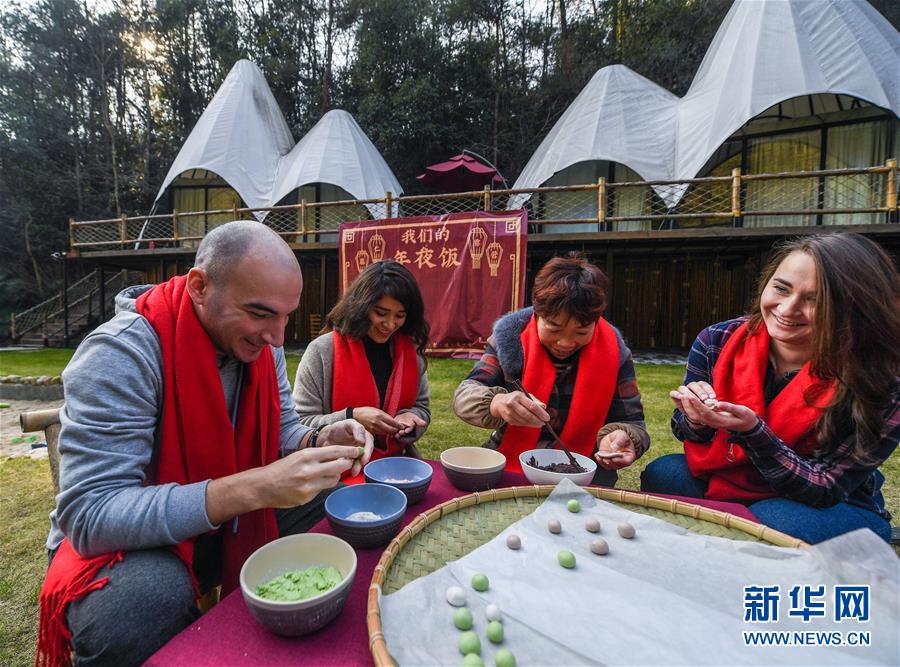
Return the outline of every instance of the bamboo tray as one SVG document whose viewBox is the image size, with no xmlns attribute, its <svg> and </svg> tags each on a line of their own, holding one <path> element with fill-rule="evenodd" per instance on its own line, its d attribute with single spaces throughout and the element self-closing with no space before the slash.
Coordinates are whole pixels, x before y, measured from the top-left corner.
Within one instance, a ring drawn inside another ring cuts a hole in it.
<svg viewBox="0 0 900 667">
<path fill-rule="evenodd" d="M 393 665 L 383 634 L 379 601 L 379 588 L 384 595 L 395 592 L 411 581 L 436 571 L 449 561 L 458 559 L 492 539 L 508 526 L 534 511 L 556 487 L 547 485 L 514 487 L 478 492 L 445 502 L 418 516 L 391 541 L 375 568 L 368 592 L 367 623 L 370 650 L 376 665 L 386 667 Z M 777 546 L 793 548 L 807 546 L 805 542 L 770 528 L 727 513 L 672 499 L 666 499 L 634 492 L 602 488 L 584 487 L 586 491 L 599 499 L 627 506 L 630 510 L 658 518 L 701 534 L 743 540 L 763 542 Z"/>
</svg>

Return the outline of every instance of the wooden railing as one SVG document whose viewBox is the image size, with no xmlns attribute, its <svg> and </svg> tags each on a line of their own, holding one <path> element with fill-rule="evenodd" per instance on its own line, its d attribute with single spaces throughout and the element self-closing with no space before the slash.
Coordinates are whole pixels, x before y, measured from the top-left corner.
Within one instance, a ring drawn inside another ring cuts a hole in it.
<svg viewBox="0 0 900 667">
<path fill-rule="evenodd" d="M 630 231 L 660 232 L 680 228 L 717 227 L 766 227 L 897 222 L 897 161 L 893 159 L 878 167 L 745 175 L 737 168 L 729 175 L 669 181 L 609 182 L 603 177 L 593 184 L 525 189 L 487 190 L 441 195 L 394 196 L 389 192 L 379 199 L 315 202 L 302 201 L 294 205 L 262 208 L 237 208 L 69 222 L 71 252 L 107 250 L 123 251 L 165 247 L 193 248 L 215 226 L 234 219 L 256 219 L 270 226 L 291 243 L 333 241 L 341 223 L 359 220 L 526 207 L 533 234 L 581 231 L 602 233 Z M 559 225 L 581 225 L 577 230 Z"/>
</svg>

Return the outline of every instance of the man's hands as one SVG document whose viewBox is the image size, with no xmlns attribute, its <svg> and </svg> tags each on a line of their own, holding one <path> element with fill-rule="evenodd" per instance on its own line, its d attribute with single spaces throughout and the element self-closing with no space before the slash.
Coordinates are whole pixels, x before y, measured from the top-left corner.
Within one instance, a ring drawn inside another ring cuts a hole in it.
<svg viewBox="0 0 900 667">
<path fill-rule="evenodd" d="M 597 451 L 593 454 L 600 467 L 608 470 L 617 470 L 631 465 L 637 457 L 633 442 L 624 430 L 618 429 L 609 433 L 600 439 L 597 444 Z"/>
<path fill-rule="evenodd" d="M 499 418 L 512 425 L 531 427 L 540 427 L 549 421 L 550 417 L 546 410 L 546 405 L 532 398 L 519 390 L 507 393 L 499 393 L 494 395 L 489 408 L 492 416 Z"/>
<path fill-rule="evenodd" d="M 705 382 L 692 382 L 670 392 L 670 396 L 678 409 L 684 414 L 690 425 L 695 427 L 700 426 L 716 429 L 725 429 L 735 432 L 744 432 L 752 430 L 758 422 L 758 417 L 754 411 L 748 407 L 718 400 L 712 386 Z"/>
<path fill-rule="evenodd" d="M 363 454 L 354 458 L 351 470 L 351 475 L 357 475 L 365 464 L 370 460 L 374 446 L 374 439 L 371 433 L 365 429 L 363 425 L 355 419 L 349 419 L 336 422 L 325 427 L 321 430 L 318 437 L 317 448 L 332 445 L 352 445 L 363 448 Z"/>
<path fill-rule="evenodd" d="M 348 469 L 356 475 L 370 458 L 374 444 L 373 437 L 356 420 L 344 420 L 324 427 L 319 434 L 317 447 L 302 449 L 265 466 L 210 481 L 206 489 L 206 511 L 210 523 L 217 525 L 236 516 L 264 508 L 286 508 L 310 502 L 319 492 L 333 487 L 339 482 L 341 474 Z"/>
</svg>

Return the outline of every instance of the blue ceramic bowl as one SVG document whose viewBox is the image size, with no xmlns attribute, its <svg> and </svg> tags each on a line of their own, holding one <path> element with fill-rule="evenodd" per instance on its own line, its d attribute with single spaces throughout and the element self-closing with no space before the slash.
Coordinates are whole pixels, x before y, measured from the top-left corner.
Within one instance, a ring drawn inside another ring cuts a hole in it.
<svg viewBox="0 0 900 667">
<path fill-rule="evenodd" d="M 405 494 L 409 505 L 415 504 L 422 500 L 429 487 L 433 473 L 432 467 L 427 463 L 418 459 L 406 457 L 386 457 L 369 462 L 364 468 L 364 475 L 367 482 L 385 484 L 398 488 Z"/>
<path fill-rule="evenodd" d="M 367 483 L 343 487 L 331 493 L 326 500 L 325 507 L 326 516 L 335 535 L 346 541 L 356 548 L 372 548 L 386 544 L 399 531 L 408 502 L 405 494 L 395 487 L 383 484 L 373 484 Z M 360 513 L 369 513 L 377 516 L 360 516 Z"/>
</svg>

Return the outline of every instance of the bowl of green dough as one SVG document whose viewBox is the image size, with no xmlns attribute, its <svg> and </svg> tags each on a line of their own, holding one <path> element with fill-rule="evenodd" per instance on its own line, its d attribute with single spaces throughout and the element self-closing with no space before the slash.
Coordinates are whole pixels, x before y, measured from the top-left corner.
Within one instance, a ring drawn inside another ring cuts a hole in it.
<svg viewBox="0 0 900 667">
<path fill-rule="evenodd" d="M 240 584 L 244 599 L 250 612 L 261 624 L 274 633 L 283 636 L 297 636 L 312 633 L 322 628 L 339 615 L 350 592 L 356 572 L 357 560 L 354 549 L 346 542 L 332 535 L 308 533 L 280 538 L 258 549 L 245 562 L 240 573 Z"/>
</svg>

